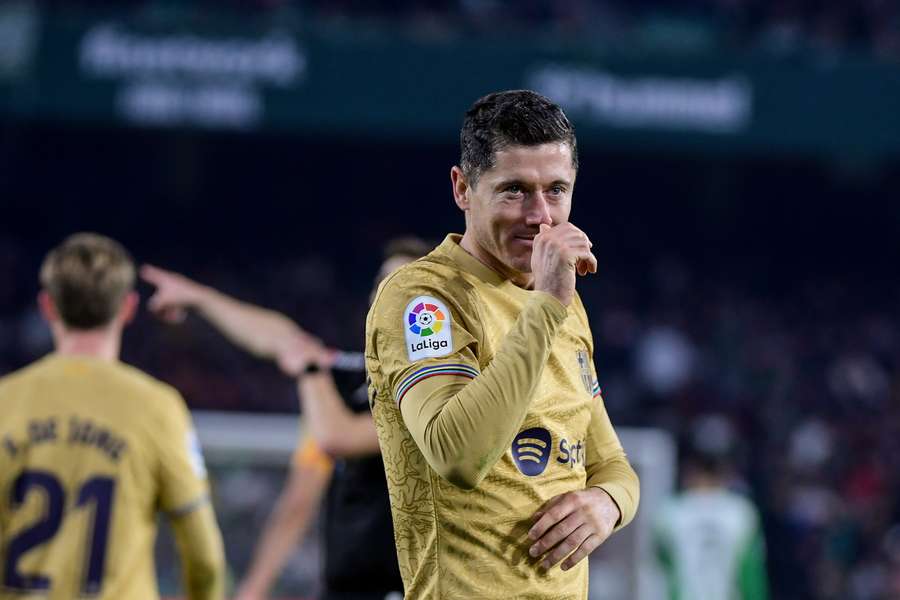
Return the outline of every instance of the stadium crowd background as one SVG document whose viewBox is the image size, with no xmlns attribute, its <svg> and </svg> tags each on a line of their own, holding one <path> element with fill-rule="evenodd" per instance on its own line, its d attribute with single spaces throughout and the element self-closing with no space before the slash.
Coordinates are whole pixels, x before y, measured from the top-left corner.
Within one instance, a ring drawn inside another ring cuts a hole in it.
<svg viewBox="0 0 900 600">
<path fill-rule="evenodd" d="M 584 143 L 573 220 L 595 239 L 601 273 L 578 287 L 596 327 L 597 367 L 610 415 L 617 425 L 661 427 L 683 437 L 695 416 L 712 412 L 728 415 L 740 431 L 746 489 L 762 509 L 775 599 L 900 598 L 900 373 L 900 282 L 895 269 L 900 252 L 900 161 L 873 162 L 789 156 L 617 152 Z M 136 259 L 175 269 L 245 300 L 281 310 L 334 346 L 357 349 L 362 341 L 364 307 L 382 241 L 409 231 L 439 242 L 444 232 L 461 230 L 461 217 L 452 204 L 447 173 L 458 157 L 454 144 L 408 139 L 152 130 L 3 120 L 0 134 L 0 374 L 19 367 L 49 350 L 51 340 L 34 307 L 37 267 L 47 249 L 73 230 L 91 229 L 116 237 L 134 252 Z M 732 1 L 678 3 L 658 1 L 622 2 L 501 2 L 295 2 L 234 0 L 233 10 L 289 11 L 327 18 L 379 18 L 453 32 L 478 27 L 483 11 L 499 11 L 517 26 L 593 32 L 622 43 L 653 33 L 652 25 L 676 27 L 681 39 L 753 50 L 867 53 L 879 60 L 900 60 L 900 9 L 895 2 Z M 179 388 L 193 409 L 296 412 L 295 388 L 271 366 L 236 352 L 198 319 L 172 329 L 143 314 L 125 335 L 124 358 Z M 204 2 L 130 2 L 130 9 L 204 10 Z M 246 561 L 252 541 L 227 539 L 232 567 Z M 102 7 L 104 2 L 56 2 L 48 6 Z"/>
<path fill-rule="evenodd" d="M 496 34 L 493 24 L 500 20 L 507 32 L 538 27 L 551 35 L 576 36 L 580 42 L 587 40 L 608 45 L 632 45 L 636 43 L 673 44 L 684 49 L 705 51 L 715 47 L 758 50 L 783 55 L 809 51 L 821 52 L 850 51 L 871 52 L 883 59 L 900 61 L 900 6 L 890 0 L 866 0 L 858 2 L 830 0 L 641 0 L 630 2 L 619 0 L 523 0 L 515 3 L 492 0 L 231 0 L 212 2 L 208 0 L 130 0 L 126 3 L 103 0 L 45 0 L 49 6 L 69 10 L 74 6 L 128 8 L 136 12 L 175 12 L 188 17 L 203 18 L 212 3 L 217 9 L 261 14 L 273 19 L 305 19 L 334 24 L 389 24 L 391 28 L 402 27 L 432 36 L 455 36 L 476 33 Z"/>
</svg>

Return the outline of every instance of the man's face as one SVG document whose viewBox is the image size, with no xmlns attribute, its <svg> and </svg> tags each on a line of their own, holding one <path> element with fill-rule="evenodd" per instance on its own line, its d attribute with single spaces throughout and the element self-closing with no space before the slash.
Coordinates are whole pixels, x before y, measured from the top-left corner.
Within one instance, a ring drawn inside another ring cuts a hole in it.
<svg viewBox="0 0 900 600">
<path fill-rule="evenodd" d="M 466 186 L 463 194 L 464 204 L 460 202 L 460 186 L 456 186 L 457 202 L 466 212 L 466 237 L 470 238 L 468 250 L 483 262 L 504 274 L 511 276 L 530 273 L 533 238 L 538 233 L 540 224 L 554 225 L 568 221 L 576 172 L 572 165 L 571 147 L 566 143 L 549 143 L 536 146 L 511 146 L 496 152 L 494 166 L 482 174 L 474 187 Z"/>
</svg>

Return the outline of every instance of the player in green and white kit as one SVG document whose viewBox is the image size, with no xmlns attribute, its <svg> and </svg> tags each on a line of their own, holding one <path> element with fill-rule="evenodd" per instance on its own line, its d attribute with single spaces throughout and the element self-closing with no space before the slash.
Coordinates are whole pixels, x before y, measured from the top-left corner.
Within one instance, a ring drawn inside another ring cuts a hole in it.
<svg viewBox="0 0 900 600">
<path fill-rule="evenodd" d="M 655 529 L 656 551 L 667 577 L 670 600 L 768 600 L 768 585 L 765 564 L 765 545 L 758 511 L 749 498 L 728 489 L 726 482 L 731 440 L 714 442 L 708 427 L 696 430 L 691 454 L 684 471 L 684 489 L 666 502 L 658 514 Z"/>
</svg>

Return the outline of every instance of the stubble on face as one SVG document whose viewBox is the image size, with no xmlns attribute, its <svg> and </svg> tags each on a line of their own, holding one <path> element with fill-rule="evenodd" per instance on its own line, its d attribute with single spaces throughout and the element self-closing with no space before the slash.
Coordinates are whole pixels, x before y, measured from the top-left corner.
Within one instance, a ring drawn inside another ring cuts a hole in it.
<svg viewBox="0 0 900 600">
<path fill-rule="evenodd" d="M 469 208 L 466 213 L 467 228 L 462 243 L 464 249 L 491 268 L 523 287 L 530 287 L 533 278 L 531 272 L 532 241 L 542 222 L 552 226 L 568 220 L 576 172 L 572 165 L 571 148 L 565 143 L 550 143 L 537 146 L 514 146 L 497 151 L 494 166 L 482 174 L 475 186 L 469 189 Z"/>
</svg>

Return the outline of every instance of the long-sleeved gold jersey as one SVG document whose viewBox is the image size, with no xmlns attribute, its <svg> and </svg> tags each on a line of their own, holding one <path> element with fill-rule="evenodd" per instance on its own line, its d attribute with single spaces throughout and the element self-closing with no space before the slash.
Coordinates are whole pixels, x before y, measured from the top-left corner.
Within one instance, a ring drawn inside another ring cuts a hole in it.
<svg viewBox="0 0 900 600">
<path fill-rule="evenodd" d="M 431 254 L 399 270 L 382 284 L 367 319 L 366 359 L 371 381 L 370 396 L 389 485 L 398 555 L 407 598 L 552 599 L 582 599 L 587 597 L 587 560 L 564 572 L 558 566 L 545 572 L 528 552 L 531 542 L 526 538 L 536 512 L 549 498 L 596 485 L 608 492 L 621 510 L 620 528 L 632 520 L 638 504 L 638 483 L 604 409 L 592 361 L 593 344 L 585 311 L 578 296 L 568 309 L 549 294 L 521 289 L 461 249 L 458 236 L 451 235 Z"/>
</svg>

